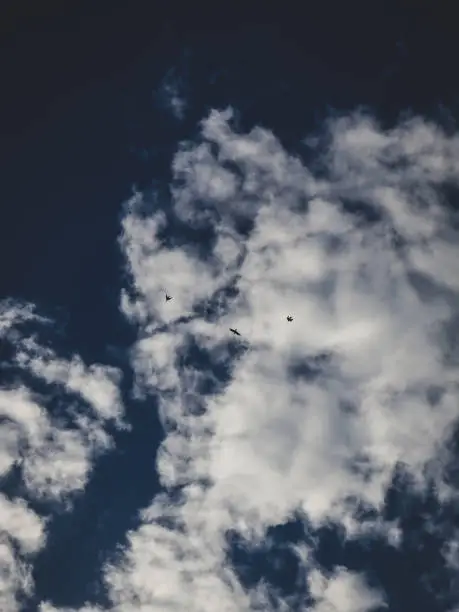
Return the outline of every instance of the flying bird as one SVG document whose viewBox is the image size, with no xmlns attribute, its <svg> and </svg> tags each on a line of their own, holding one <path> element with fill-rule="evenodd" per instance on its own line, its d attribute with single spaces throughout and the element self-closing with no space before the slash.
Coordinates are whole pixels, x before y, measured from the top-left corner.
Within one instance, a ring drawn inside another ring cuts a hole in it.
<svg viewBox="0 0 459 612">
<path fill-rule="evenodd" d="M 238 336 L 242 336 L 241 335 L 238 331 L 237 329 L 229 328 L 232 333 Z"/>
<path fill-rule="evenodd" d="M 293 317 L 289 316 L 287 316 L 287 320 L 288 322 L 292 322 L 293 321 Z"/>
<path fill-rule="evenodd" d="M 166 293 L 165 300 L 166 298 L 166 302 L 171 300 L 173 298 L 167 294 Z"/>
</svg>

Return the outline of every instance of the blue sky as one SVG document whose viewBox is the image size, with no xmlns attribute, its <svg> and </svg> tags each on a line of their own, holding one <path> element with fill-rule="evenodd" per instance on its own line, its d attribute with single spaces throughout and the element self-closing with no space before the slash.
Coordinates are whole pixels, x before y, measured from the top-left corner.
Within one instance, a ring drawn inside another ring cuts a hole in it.
<svg viewBox="0 0 459 612">
<path fill-rule="evenodd" d="M 313 612 L 458 611 L 457 382 L 459 140 L 456 123 L 458 89 L 450 65 L 458 50 L 450 15 L 408 4 L 376 3 L 369 8 L 330 3 L 310 8 L 308 14 L 240 14 L 156 13 L 140 2 L 116 9 L 84 2 L 61 11 L 45 3 L 34 14 L 6 13 L 1 31 L 3 87 L 0 146 L 2 198 L 0 233 L 0 610 L 33 612 L 309 610 Z"/>
</svg>

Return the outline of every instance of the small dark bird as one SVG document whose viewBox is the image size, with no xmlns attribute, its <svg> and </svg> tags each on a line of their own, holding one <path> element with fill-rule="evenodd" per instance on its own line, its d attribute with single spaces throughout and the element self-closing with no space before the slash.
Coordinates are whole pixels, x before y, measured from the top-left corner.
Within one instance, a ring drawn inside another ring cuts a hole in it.
<svg viewBox="0 0 459 612">
<path fill-rule="evenodd" d="M 237 330 L 238 329 L 229 328 L 232 333 L 238 336 L 242 336 L 241 335 Z"/>
<path fill-rule="evenodd" d="M 293 321 L 293 317 L 289 316 L 287 316 L 287 320 L 288 322 L 292 322 Z"/>
<path fill-rule="evenodd" d="M 172 298 L 172 297 L 166 294 L 166 297 L 165 295 L 166 302 L 171 300 Z"/>
</svg>

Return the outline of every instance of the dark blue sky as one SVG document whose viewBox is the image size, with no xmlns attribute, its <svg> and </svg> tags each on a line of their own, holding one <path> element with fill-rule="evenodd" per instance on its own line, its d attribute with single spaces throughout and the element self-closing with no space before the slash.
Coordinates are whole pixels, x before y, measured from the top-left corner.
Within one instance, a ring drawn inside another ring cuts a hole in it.
<svg viewBox="0 0 459 612">
<path fill-rule="evenodd" d="M 115 433 L 116 450 L 98 461 L 91 482 L 70 513 L 55 516 L 50 525 L 49 542 L 34 564 L 35 594 L 23 609 L 32 610 L 38 601 L 49 598 L 56 606 L 81 606 L 85 600 L 106 605 L 105 593 L 98 584 L 101 565 L 124 541 L 126 530 L 136 525 L 136 511 L 147 506 L 158 487 L 154 464 L 157 445 L 162 438 L 161 427 L 148 401 L 129 398 L 130 373 L 126 351 L 136 334 L 119 313 L 119 291 L 123 276 L 123 263 L 116 240 L 120 230 L 121 206 L 135 186 L 146 189 L 153 180 L 168 181 L 171 159 L 179 141 L 196 135 L 198 123 L 210 109 L 233 105 L 238 111 L 241 128 L 262 125 L 271 129 L 292 152 L 304 136 L 316 129 L 330 113 L 367 106 L 388 127 L 402 114 L 410 112 L 434 118 L 448 131 L 456 131 L 459 96 L 455 67 L 459 51 L 454 12 L 427 2 L 309 3 L 303 10 L 277 12 L 215 8 L 212 12 L 168 3 L 169 9 L 154 9 L 154 3 L 81 2 L 58 5 L 54 2 L 20 3 L 1 14 L 0 181 L 2 188 L 0 232 L 0 298 L 22 299 L 35 303 L 41 312 L 55 318 L 59 337 L 52 339 L 61 352 L 76 352 L 89 362 L 98 361 L 123 368 L 128 419 L 134 431 Z M 447 574 L 442 572 L 439 549 L 455 521 L 425 501 L 402 495 L 399 489 L 387 503 L 406 524 L 407 544 L 401 552 L 388 552 L 383 543 L 344 545 L 334 527 L 324 531 L 317 556 L 324 567 L 340 564 L 363 569 L 387 590 L 390 612 L 448 610 L 437 594 L 449 601 Z M 286 591 L 293 588 L 294 562 L 286 559 L 283 571 L 270 567 L 270 553 L 240 549 L 235 544 L 233 552 L 244 580 L 253 581 L 263 574 Z M 155 101 L 163 80 L 172 69 L 182 82 L 187 102 L 185 120 L 178 121 Z M 292 529 L 273 531 L 268 550 L 281 557 L 283 544 L 302 537 Z M 423 511 L 438 525 L 438 540 L 424 532 Z M 422 581 L 428 574 L 432 589 Z"/>
<path fill-rule="evenodd" d="M 15 295 L 43 303 L 45 307 L 69 307 L 69 333 L 74 325 L 82 342 L 90 309 L 94 327 L 90 336 L 100 344 L 91 349 L 101 351 L 116 320 L 117 248 L 113 238 L 118 232 L 120 202 L 130 194 L 133 185 L 147 186 L 156 173 L 163 177 L 178 141 L 193 134 L 206 109 L 234 104 L 240 112 L 243 125 L 268 124 L 288 146 L 298 146 L 299 134 L 308 134 L 332 109 L 341 110 L 369 104 L 388 125 L 407 110 L 440 117 L 447 126 L 453 127 L 458 95 L 450 70 L 457 49 L 451 21 L 446 13 L 428 12 L 425 3 L 416 10 L 408 3 L 373 3 L 370 10 L 343 8 L 333 2 L 310 8 L 309 16 L 248 13 L 231 14 L 220 20 L 204 11 L 188 18 L 172 11 L 155 13 L 140 3 L 109 10 L 108 3 L 97 3 L 97 12 L 84 3 L 59 9 L 47 2 L 26 16 L 18 13 L 6 19 L 3 26 L 1 145 L 3 199 L 2 258 L 15 263 L 1 268 L 1 295 Z M 190 109 L 184 124 L 179 124 L 154 106 L 153 93 L 171 68 L 185 80 Z M 282 112 L 288 100 L 288 113 Z"/>
</svg>

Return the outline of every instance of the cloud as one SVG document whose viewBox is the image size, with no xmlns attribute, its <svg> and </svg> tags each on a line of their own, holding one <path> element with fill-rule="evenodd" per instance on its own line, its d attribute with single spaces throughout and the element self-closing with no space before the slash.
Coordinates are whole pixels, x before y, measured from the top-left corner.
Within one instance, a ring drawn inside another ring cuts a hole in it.
<svg viewBox="0 0 459 612">
<path fill-rule="evenodd" d="M 31 567 L 27 564 L 26 559 L 38 551 L 44 545 L 44 524 L 36 514 L 32 512 L 22 500 L 11 501 L 1 494 L 0 499 L 0 513 L 2 528 L 2 534 L 0 540 L 0 609 L 16 611 L 18 608 L 18 597 L 22 595 L 29 595 L 32 591 Z M 12 542 L 14 542 L 19 552 L 15 552 Z"/>
<path fill-rule="evenodd" d="M 6 486 L 5 493 L 0 496 L 0 520 L 3 530 L 0 542 L 0 610 L 21 610 L 21 600 L 33 592 L 31 569 L 34 557 L 46 543 L 47 518 L 57 503 L 64 509 L 69 509 L 74 495 L 83 491 L 90 475 L 95 458 L 112 447 L 112 438 L 106 426 L 111 423 L 116 428 L 125 427 L 122 417 L 123 410 L 118 387 L 120 378 L 119 371 L 96 364 L 86 367 L 78 357 L 68 360 L 59 357 L 50 349 L 39 344 L 37 333 L 52 322 L 36 314 L 32 306 L 7 301 L 0 305 L 0 329 L 2 345 L 9 345 L 11 358 L 2 364 L 5 373 L 14 369 L 15 376 L 0 389 L 0 477 Z M 20 476 L 19 485 L 12 488 L 7 486 L 15 474 Z M 32 324 L 34 335 L 26 333 Z M 38 515 L 37 501 L 41 510 Z"/>
<path fill-rule="evenodd" d="M 338 568 L 335 574 L 328 580 L 316 570 L 312 571 L 309 576 L 309 584 L 311 593 L 317 603 L 310 609 L 314 612 L 365 612 L 379 607 L 385 602 L 380 594 L 370 589 L 362 580 L 360 576 L 348 571 L 344 568 Z"/>
<path fill-rule="evenodd" d="M 158 453 L 157 468 L 164 489 L 140 515 L 141 525 L 127 535 L 128 545 L 103 569 L 112 611 L 175 611 L 312 610 L 316 612 L 368 612 L 384 605 L 386 595 L 367 584 L 365 575 L 339 567 L 328 573 L 315 562 L 315 539 L 290 547 L 298 562 L 298 581 L 288 594 L 266 580 L 246 584 L 231 557 L 230 532 L 241 536 L 249 559 L 254 546 L 265 540 L 267 530 L 299 516 L 311 531 L 331 523 L 340 525 L 348 538 L 378 536 L 397 548 L 404 536 L 396 521 L 385 521 L 386 497 L 397 467 L 402 464 L 420 494 L 433 482 L 442 499 L 454 500 L 454 492 L 442 476 L 459 413 L 457 404 L 458 352 L 452 338 L 457 332 L 458 250 L 457 219 L 444 201 L 444 187 L 458 186 L 458 136 L 447 137 L 437 126 L 415 117 L 385 132 L 372 117 L 358 113 L 330 120 L 315 142 L 309 165 L 287 152 L 273 133 L 259 127 L 244 135 L 232 128 L 232 113 L 212 111 L 201 125 L 201 141 L 182 143 L 174 157 L 170 209 L 149 206 L 148 197 L 138 194 L 126 204 L 120 241 L 131 282 L 121 293 L 121 310 L 140 332 L 131 354 L 138 394 L 155 395 L 166 435 Z M 23 388 L 5 391 L 3 404 L 9 408 L 1 465 L 6 472 L 18 458 L 29 468 L 27 484 L 32 494 L 58 496 L 83 487 L 96 453 L 106 451 L 110 442 L 102 422 L 122 423 L 116 373 L 101 366 L 86 367 L 79 359 L 64 361 L 28 340 L 17 345 L 18 364 L 50 385 L 57 384 L 92 406 L 91 418 L 71 411 L 79 426 L 71 432 L 47 415 L 36 398 Z M 4 501 L 10 540 L 17 538 L 27 555 L 43 546 L 44 524 L 22 501 Z M 30 589 L 30 575 L 8 540 L 1 560 L 8 573 L 4 598 L 11 610 L 16 593 Z M 167 228 L 172 215 L 196 233 L 193 240 L 172 242 Z M 444 551 L 452 567 L 457 563 L 454 545 Z M 0 320 L 5 329 L 17 315 L 8 311 Z M 241 330 L 241 341 L 228 335 L 230 325 Z M 361 507 L 372 510 L 371 519 L 358 512 Z M 56 610 L 44 601 L 41 612 Z M 57 468 L 48 473 L 51 455 Z M 199 241 L 208 237 L 207 253 Z M 165 304 L 165 290 L 175 298 Z M 80 612 L 95 611 L 88 603 Z M 27 453 L 19 441 L 28 440 Z"/>
<path fill-rule="evenodd" d="M 158 100 L 161 106 L 171 113 L 174 118 L 180 121 L 184 119 L 187 108 L 187 101 L 183 91 L 184 87 L 183 80 L 179 78 L 171 69 L 164 78 L 155 96 Z"/>
<path fill-rule="evenodd" d="M 421 492 L 433 478 L 444 496 L 450 493 L 442 478 L 444 450 L 457 423 L 457 350 L 447 339 L 457 324 L 458 275 L 455 268 L 459 252 L 456 219 L 443 201 L 442 188 L 459 183 L 458 136 L 448 137 L 438 127 L 417 117 L 384 132 L 372 118 L 358 113 L 330 121 L 317 140 L 311 167 L 287 152 L 272 133 L 259 127 L 240 135 L 231 126 L 232 111 L 212 112 L 202 123 L 201 142 L 182 144 L 173 162 L 174 180 L 171 189 L 174 215 L 195 229 L 211 228 L 207 257 L 196 245 L 167 244 L 167 217 L 160 209 L 145 216 L 143 197 L 138 195 L 127 204 L 121 241 L 132 283 L 123 293 L 121 305 L 126 316 L 140 327 L 140 339 L 132 354 L 139 392 L 157 395 L 166 436 L 158 454 L 158 471 L 166 493 L 155 498 L 118 561 L 105 569 L 114 610 L 252 610 L 290 608 L 291 600 L 276 595 L 268 583 L 244 588 L 228 557 L 228 531 L 240 533 L 248 542 L 263 539 L 267 527 L 283 523 L 297 512 L 315 528 L 332 521 L 344 526 L 349 538 L 374 531 L 398 547 L 402 536 L 396 524 L 384 523 L 385 498 L 397 466 L 402 463 Z M 383 604 L 383 595 L 367 587 L 364 577 L 339 568 L 327 578 L 313 562 L 312 548 L 302 561 L 311 600 L 298 593 L 304 609 L 366 611 Z M 192 338 L 207 366 L 185 357 Z M 234 325 L 243 334 L 239 352 L 227 332 Z M 355 509 L 360 505 L 373 509 L 374 521 L 360 519 Z M 167 288 L 175 300 L 166 304 L 163 291 Z M 292 324 L 285 323 L 286 314 L 295 316 Z M 213 383 L 212 391 L 205 395 L 202 389 Z"/>
</svg>

